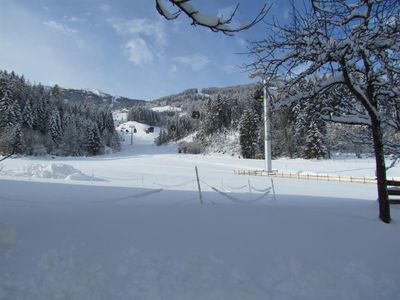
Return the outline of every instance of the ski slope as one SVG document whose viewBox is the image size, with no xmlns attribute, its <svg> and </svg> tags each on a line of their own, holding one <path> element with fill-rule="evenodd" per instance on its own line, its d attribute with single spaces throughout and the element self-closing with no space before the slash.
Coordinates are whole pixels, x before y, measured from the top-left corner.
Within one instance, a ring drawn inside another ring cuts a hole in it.
<svg viewBox="0 0 400 300">
<path fill-rule="evenodd" d="M 120 124 L 126 128 L 134 125 L 137 131 L 130 146 L 130 133 L 126 134 L 122 152 L 94 157 L 20 157 L 3 161 L 0 175 L 0 299 L 267 299 L 400 299 L 400 262 L 397 258 L 400 248 L 399 230 L 400 208 L 392 206 L 393 224 L 387 225 L 379 221 L 376 189 L 375 185 L 288 179 L 234 175 L 234 169 L 262 169 L 263 161 L 238 159 L 230 156 L 177 154 L 176 145 L 156 147 L 151 143 L 159 129 L 155 128 L 154 134 L 146 134 L 147 125 L 134 122 Z M 273 168 L 285 171 L 323 173 L 371 177 L 374 173 L 373 160 L 344 157 L 329 161 L 314 161 L 281 159 L 273 161 Z M 198 169 L 201 192 L 200 200 L 195 171 L 195 165 Z M 400 177 L 399 167 L 390 170 L 389 176 Z"/>
<path fill-rule="evenodd" d="M 151 110 L 159 112 L 164 112 L 169 111 L 176 112 L 180 112 L 183 110 L 179 107 L 176 107 L 168 105 L 164 106 L 152 107 Z"/>
</svg>

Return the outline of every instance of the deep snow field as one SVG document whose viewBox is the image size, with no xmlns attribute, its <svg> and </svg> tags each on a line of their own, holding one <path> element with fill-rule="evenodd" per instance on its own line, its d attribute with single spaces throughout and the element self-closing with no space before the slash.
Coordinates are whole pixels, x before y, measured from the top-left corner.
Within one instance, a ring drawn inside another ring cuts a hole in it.
<svg viewBox="0 0 400 300">
<path fill-rule="evenodd" d="M 379 222 L 376 186 L 372 184 L 358 184 L 329 181 L 315 181 L 235 175 L 234 169 L 263 169 L 263 161 L 216 155 L 186 155 L 177 153 L 176 145 L 156 147 L 153 142 L 160 129 L 146 135 L 147 126 L 136 122 L 119 125 L 118 130 L 126 133 L 122 152 L 94 157 L 21 157 L 4 160 L 0 168 L 0 299 L 189 299 L 400 299 L 400 207 L 392 206 L 392 224 Z M 361 177 L 374 177 L 374 163 L 372 159 L 358 159 L 348 156 L 328 160 L 314 161 L 281 159 L 273 161 L 273 168 L 285 172 L 304 172 Z M 400 178 L 400 167 L 389 170 L 389 177 Z M 200 199 L 194 166 L 198 167 L 201 191 Z M 137 130 L 130 145 L 129 127 L 134 125 Z"/>
</svg>

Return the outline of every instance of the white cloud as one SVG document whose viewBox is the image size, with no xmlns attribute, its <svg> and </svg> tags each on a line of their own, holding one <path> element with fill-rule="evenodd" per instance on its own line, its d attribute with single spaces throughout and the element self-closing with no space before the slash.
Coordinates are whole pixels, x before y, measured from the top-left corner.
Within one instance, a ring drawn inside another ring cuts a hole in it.
<svg viewBox="0 0 400 300">
<path fill-rule="evenodd" d="M 141 19 L 124 20 L 112 19 L 108 19 L 109 24 L 113 27 L 117 34 L 123 37 L 126 41 L 125 46 L 129 51 L 129 60 L 138 65 L 151 62 L 155 56 L 161 57 L 161 55 L 167 43 L 164 25 L 160 21 L 154 22 L 146 18 L 139 18 Z"/>
<path fill-rule="evenodd" d="M 220 68 L 225 72 L 229 74 L 236 72 L 237 72 L 238 67 L 234 65 L 225 65 Z"/>
<path fill-rule="evenodd" d="M 59 32 L 66 35 L 74 35 L 78 33 L 78 30 L 73 29 L 63 24 L 57 22 L 53 20 L 49 20 L 51 21 L 45 21 L 43 24 L 49 28 L 54 31 Z"/>
<path fill-rule="evenodd" d="M 125 46 L 128 51 L 129 58 L 129 62 L 130 61 L 137 65 L 140 65 L 144 63 L 152 62 L 154 57 L 152 52 L 148 46 L 145 40 L 144 40 L 140 38 L 134 38 L 127 42 Z"/>
<path fill-rule="evenodd" d="M 247 48 L 248 44 L 248 43 L 245 39 L 241 38 L 237 38 L 236 40 L 239 46 L 243 48 Z"/>
<path fill-rule="evenodd" d="M 110 11 L 111 7 L 110 5 L 106 4 L 102 4 L 100 7 L 101 10 L 105 12 L 106 12 Z"/>
<path fill-rule="evenodd" d="M 159 47 L 164 47 L 166 44 L 166 40 L 165 29 L 163 23 L 159 22 L 155 22 L 149 19 L 145 18 L 141 18 L 139 19 L 135 19 L 124 21 L 112 19 L 108 19 L 109 22 L 119 35 L 126 36 L 139 36 L 144 35 L 153 38 L 156 42 Z"/>
<path fill-rule="evenodd" d="M 181 64 L 191 68 L 191 69 L 195 71 L 199 71 L 205 68 L 209 63 L 209 61 L 207 57 L 203 55 L 199 54 L 191 54 L 193 55 L 175 57 L 173 60 Z"/>
<path fill-rule="evenodd" d="M 174 63 L 169 69 L 169 74 L 173 74 L 178 72 L 178 69 L 176 65 Z"/>
<path fill-rule="evenodd" d="M 86 21 L 86 19 L 74 16 L 71 16 L 69 17 L 66 16 L 63 18 L 69 22 L 74 23 L 85 23 Z"/>
</svg>

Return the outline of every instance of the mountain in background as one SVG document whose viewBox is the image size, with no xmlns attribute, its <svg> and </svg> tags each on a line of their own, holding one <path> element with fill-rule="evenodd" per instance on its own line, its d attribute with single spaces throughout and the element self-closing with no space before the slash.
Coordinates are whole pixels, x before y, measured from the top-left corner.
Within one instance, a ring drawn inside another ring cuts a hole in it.
<svg viewBox="0 0 400 300">
<path fill-rule="evenodd" d="M 75 103 L 89 103 L 101 107 L 106 106 L 110 107 L 114 110 L 125 108 L 128 109 L 136 105 L 145 105 L 151 107 L 156 107 L 169 105 L 171 106 L 180 107 L 192 104 L 198 101 L 201 102 L 217 95 L 222 95 L 229 98 L 234 98 L 238 96 L 238 94 L 252 96 L 257 88 L 259 88 L 259 84 L 248 84 L 225 87 L 211 87 L 202 89 L 192 88 L 188 89 L 176 94 L 166 96 L 153 100 L 148 100 L 132 99 L 120 96 L 114 96 L 110 94 L 102 92 L 99 90 L 60 88 L 64 99 L 66 102 Z"/>
<path fill-rule="evenodd" d="M 130 108 L 135 105 L 139 104 L 143 104 L 147 101 L 144 100 L 132 99 L 125 97 L 115 96 L 96 90 L 74 89 L 69 89 L 61 88 L 62 95 L 65 101 L 71 103 L 89 103 L 98 106 L 103 107 L 110 107 L 114 110 L 125 108 Z"/>
<path fill-rule="evenodd" d="M 242 98 L 244 94 L 248 97 L 252 98 L 255 91 L 261 87 L 258 83 L 252 84 L 239 85 L 224 87 L 213 87 L 205 88 L 200 90 L 196 88 L 187 89 L 180 93 L 162 97 L 158 99 L 147 102 L 151 106 L 164 106 L 168 105 L 178 107 L 184 106 L 191 102 L 203 101 L 209 99 L 214 96 L 219 95 L 229 98 L 238 98 L 239 94 Z"/>
</svg>

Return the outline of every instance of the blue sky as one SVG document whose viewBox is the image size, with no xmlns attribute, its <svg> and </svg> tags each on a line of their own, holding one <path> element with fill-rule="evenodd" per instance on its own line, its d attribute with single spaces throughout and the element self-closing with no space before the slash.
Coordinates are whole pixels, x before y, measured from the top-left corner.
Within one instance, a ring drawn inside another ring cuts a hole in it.
<svg viewBox="0 0 400 300">
<path fill-rule="evenodd" d="M 58 84 L 63 87 L 97 89 L 115 95 L 125 96 L 138 99 L 152 99 L 179 92 L 188 88 L 199 88 L 231 85 L 254 82 L 239 66 L 249 59 L 246 55 L 235 54 L 246 50 L 246 40 L 255 40 L 265 37 L 266 24 L 259 24 L 249 30 L 237 34 L 233 37 L 226 36 L 221 33 L 214 33 L 206 28 L 191 26 L 188 18 L 183 15 L 173 21 L 167 21 L 156 12 L 154 0 L 123 0 L 119 1 L 71 0 L 0 0 L 0 69 L 12 70 L 23 75 L 32 82 L 40 82 L 47 85 Z M 237 2 L 233 0 L 218 0 L 208 1 L 195 0 L 191 2 L 205 13 L 211 15 L 230 12 Z M 265 2 L 261 0 L 242 1 L 235 20 L 238 24 L 252 19 Z M 286 1 L 275 1 L 270 15 L 283 22 L 288 15 L 289 7 Z"/>
</svg>

